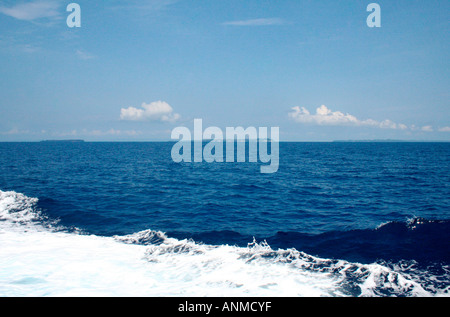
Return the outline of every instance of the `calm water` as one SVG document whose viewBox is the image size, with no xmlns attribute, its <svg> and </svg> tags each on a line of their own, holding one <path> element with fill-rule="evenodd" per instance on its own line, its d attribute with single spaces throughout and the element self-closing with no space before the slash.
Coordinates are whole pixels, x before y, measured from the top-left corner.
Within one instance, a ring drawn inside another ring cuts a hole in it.
<svg viewBox="0 0 450 317">
<path fill-rule="evenodd" d="M 297 265 L 314 256 L 313 264 L 299 267 L 297 272 L 320 273 L 314 267 L 326 267 L 326 272 L 343 279 L 329 288 L 325 295 L 365 295 L 366 281 L 375 273 L 365 265 L 380 265 L 391 273 L 409 277 L 408 285 L 387 286 L 382 283 L 369 291 L 367 295 L 416 295 L 421 293 L 447 295 L 450 287 L 448 269 L 450 262 L 450 143 L 280 143 L 280 170 L 274 174 L 259 173 L 260 164 L 250 163 L 173 163 L 170 155 L 172 143 L 0 143 L 0 188 L 2 192 L 3 224 L 8 223 L 6 233 L 16 232 L 18 224 L 29 227 L 31 223 L 14 218 L 20 210 L 39 214 L 39 220 L 33 219 L 33 227 L 57 220 L 59 229 L 47 229 L 56 234 L 68 234 L 72 241 L 89 236 L 99 239 L 114 239 L 115 243 L 153 248 L 167 246 L 171 243 L 184 243 L 188 253 L 158 249 L 161 257 L 171 252 L 185 256 L 179 263 L 190 263 L 196 256 L 189 257 L 189 242 L 192 248 L 207 247 L 225 252 L 225 246 L 236 248 L 222 256 L 227 259 L 240 250 L 254 254 L 256 247 L 263 248 L 272 262 L 261 265 L 261 271 L 272 265 Z M 342 275 L 341 270 L 334 271 L 339 260 L 345 261 L 347 267 L 362 265 L 367 272 Z M 247 290 L 249 294 L 260 294 L 260 288 Z M 293 295 L 303 295 L 293 285 Z M 227 286 L 224 288 L 238 291 L 243 288 Z M 3 293 L 8 294 L 10 288 L 3 286 Z M 57 289 L 49 285 L 48 292 Z M 218 293 L 212 290 L 206 295 Z M 275 286 L 282 283 L 271 281 Z M 284 256 L 286 260 L 277 263 Z"/>
</svg>

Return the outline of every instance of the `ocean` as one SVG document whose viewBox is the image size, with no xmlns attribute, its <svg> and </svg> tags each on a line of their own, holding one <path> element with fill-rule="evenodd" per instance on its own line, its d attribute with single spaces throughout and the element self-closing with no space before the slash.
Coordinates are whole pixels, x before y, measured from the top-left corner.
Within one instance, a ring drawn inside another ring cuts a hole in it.
<svg viewBox="0 0 450 317">
<path fill-rule="evenodd" d="M 230 296 L 297 297 L 450 296 L 450 143 L 352 142 L 317 143 L 280 143 L 278 173 L 260 174 L 260 163 L 174 163 L 171 157 L 172 142 L 127 143 L 37 142 L 33 143 L 0 143 L 0 296 Z"/>
</svg>

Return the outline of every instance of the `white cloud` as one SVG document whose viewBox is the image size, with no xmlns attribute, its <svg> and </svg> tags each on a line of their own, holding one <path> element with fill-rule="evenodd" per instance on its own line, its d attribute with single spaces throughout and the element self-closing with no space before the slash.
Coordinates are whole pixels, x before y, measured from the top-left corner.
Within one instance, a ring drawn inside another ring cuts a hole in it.
<svg viewBox="0 0 450 317">
<path fill-rule="evenodd" d="M 61 11 L 60 9 L 60 5 L 57 1 L 51 0 L 37 0 L 24 3 L 19 3 L 12 7 L 8 7 L 0 6 L 0 13 L 7 15 L 16 19 L 21 20 L 31 21 L 44 18 L 55 18 L 59 17 Z"/>
<path fill-rule="evenodd" d="M 358 123 L 358 119 L 350 114 L 345 114 L 338 111 L 334 112 L 327 108 L 327 107 L 323 105 L 317 109 L 315 114 L 311 114 L 306 108 L 302 107 L 296 107 L 292 108 L 292 112 L 289 113 L 289 116 L 296 121 L 302 123 L 314 123 L 320 125 L 343 125 L 354 124 Z"/>
<path fill-rule="evenodd" d="M 398 124 L 398 129 L 402 130 L 406 130 L 409 128 L 404 124 Z"/>
<path fill-rule="evenodd" d="M 95 136 L 97 137 L 102 136 L 137 136 L 141 134 L 142 134 L 142 132 L 133 130 L 121 130 L 110 128 L 112 129 L 106 130 L 101 130 L 97 129 L 93 130 L 89 130 L 85 129 L 79 130 L 74 129 L 74 130 L 67 132 L 56 132 L 50 133 L 54 136 L 61 137 L 72 137 Z M 48 131 L 42 130 L 41 133 L 45 133 Z"/>
<path fill-rule="evenodd" d="M 423 126 L 421 129 L 422 131 L 427 132 L 433 132 L 433 130 L 432 126 L 428 126 L 430 125 L 426 126 Z"/>
<path fill-rule="evenodd" d="M 252 19 L 235 21 L 231 21 L 223 23 L 223 25 L 236 26 L 264 26 L 277 25 L 281 25 L 285 24 L 285 21 L 279 18 L 260 18 L 258 19 Z"/>
<path fill-rule="evenodd" d="M 83 134 L 95 136 L 136 136 L 141 134 L 141 132 L 138 132 L 134 130 L 124 130 L 126 131 L 114 129 L 111 129 L 106 131 L 98 130 L 89 131 L 83 130 Z"/>
<path fill-rule="evenodd" d="M 8 131 L 0 132 L 0 135 L 14 135 L 27 134 L 30 132 L 27 130 L 20 130 L 16 128 L 14 128 Z"/>
<path fill-rule="evenodd" d="M 386 129 L 394 129 L 405 130 L 409 128 L 405 125 L 396 123 L 390 120 L 379 121 L 371 119 L 361 120 L 350 114 L 331 110 L 324 105 L 316 109 L 316 114 L 311 114 L 305 107 L 293 107 L 291 112 L 289 113 L 289 117 L 297 122 L 329 126 L 365 126 Z"/>
<path fill-rule="evenodd" d="M 167 103 L 162 101 L 157 101 L 149 104 L 143 103 L 141 108 L 130 107 L 121 109 L 121 120 L 134 121 L 155 121 L 170 122 L 174 122 L 180 119 L 180 115 L 173 112 L 173 108 Z"/>
<path fill-rule="evenodd" d="M 439 128 L 439 131 L 442 132 L 450 132 L 450 126 L 446 126 L 446 127 Z"/>
</svg>

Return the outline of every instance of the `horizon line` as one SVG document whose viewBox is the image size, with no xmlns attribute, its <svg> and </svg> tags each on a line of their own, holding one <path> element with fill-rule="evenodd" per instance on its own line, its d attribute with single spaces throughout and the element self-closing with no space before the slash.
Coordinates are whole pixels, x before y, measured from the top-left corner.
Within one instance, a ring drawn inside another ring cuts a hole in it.
<svg viewBox="0 0 450 317">
<path fill-rule="evenodd" d="M 450 140 L 407 140 L 385 139 L 362 139 L 360 140 L 322 140 L 324 141 L 316 140 L 282 140 L 276 142 L 280 143 L 449 143 Z M 64 139 L 59 140 L 38 140 L 4 141 L 0 141 L 0 143 L 176 143 L 182 140 L 100 140 Z M 237 142 L 250 141 L 257 141 L 261 140 L 269 142 L 272 140 L 268 139 L 249 139 L 245 140 L 239 139 L 233 139 Z M 204 139 L 202 140 L 197 140 L 185 141 L 188 142 L 194 142 L 198 141 L 209 142 L 215 139 Z M 219 139 L 218 141 L 233 141 L 226 139 Z"/>
</svg>

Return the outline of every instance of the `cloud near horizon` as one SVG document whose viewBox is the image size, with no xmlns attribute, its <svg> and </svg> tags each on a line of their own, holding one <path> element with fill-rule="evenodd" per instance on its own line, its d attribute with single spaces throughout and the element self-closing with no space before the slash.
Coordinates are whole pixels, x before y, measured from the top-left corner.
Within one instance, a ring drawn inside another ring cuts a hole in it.
<svg viewBox="0 0 450 317">
<path fill-rule="evenodd" d="M 362 126 L 387 129 L 404 130 L 410 129 L 404 124 L 400 123 L 396 123 L 388 119 L 381 121 L 371 119 L 361 120 L 350 114 L 331 110 L 324 105 L 316 109 L 316 114 L 311 114 L 305 107 L 293 107 L 291 112 L 289 112 L 289 117 L 298 123 L 313 124 L 325 126 L 357 126 L 364 127 Z M 429 132 L 433 131 L 431 126 L 422 127 L 422 131 Z"/>
<path fill-rule="evenodd" d="M 16 128 L 14 128 L 7 131 L 0 131 L 0 135 L 13 135 L 28 134 L 29 132 L 29 130 L 20 130 Z"/>
<path fill-rule="evenodd" d="M 120 116 L 121 120 L 130 121 L 150 121 L 173 122 L 179 120 L 181 116 L 177 113 L 174 113 L 173 108 L 167 103 L 163 101 L 156 101 L 149 104 L 143 103 L 140 108 L 131 107 L 127 108 L 122 108 Z"/>
</svg>

